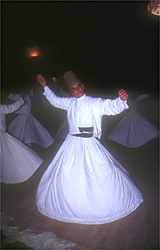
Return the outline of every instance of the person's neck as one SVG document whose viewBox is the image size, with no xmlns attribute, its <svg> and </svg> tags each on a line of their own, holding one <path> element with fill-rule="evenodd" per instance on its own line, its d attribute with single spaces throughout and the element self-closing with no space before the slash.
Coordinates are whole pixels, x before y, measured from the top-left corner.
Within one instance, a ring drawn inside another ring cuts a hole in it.
<svg viewBox="0 0 160 250">
<path fill-rule="evenodd" d="M 83 95 L 75 97 L 77 98 L 81 98 L 85 96 L 87 94 L 84 93 Z"/>
</svg>

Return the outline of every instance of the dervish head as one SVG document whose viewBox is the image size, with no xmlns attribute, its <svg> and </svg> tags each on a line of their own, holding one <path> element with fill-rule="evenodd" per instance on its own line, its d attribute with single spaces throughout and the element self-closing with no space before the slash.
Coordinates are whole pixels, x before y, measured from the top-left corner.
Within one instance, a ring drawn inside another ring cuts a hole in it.
<svg viewBox="0 0 160 250">
<path fill-rule="evenodd" d="M 75 73 L 71 71 L 66 71 L 68 72 L 65 72 L 63 76 L 64 82 L 67 87 L 68 90 L 71 95 L 78 98 L 79 97 L 83 96 L 85 93 L 85 88 L 84 84 L 83 84 Z"/>
</svg>

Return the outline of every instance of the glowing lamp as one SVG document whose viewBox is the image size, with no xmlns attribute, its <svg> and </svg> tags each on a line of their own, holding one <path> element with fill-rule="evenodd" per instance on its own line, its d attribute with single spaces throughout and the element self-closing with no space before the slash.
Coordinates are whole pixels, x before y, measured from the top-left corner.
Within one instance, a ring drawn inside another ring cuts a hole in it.
<svg viewBox="0 0 160 250">
<path fill-rule="evenodd" d="M 41 54 L 40 50 L 36 47 L 31 47 L 33 48 L 28 48 L 26 51 L 26 56 L 29 58 L 36 58 L 41 56 Z"/>
<path fill-rule="evenodd" d="M 160 16 L 160 0 L 150 0 L 150 1 L 147 6 L 148 11 L 153 15 Z"/>
<path fill-rule="evenodd" d="M 31 57 L 35 57 L 39 56 L 39 52 L 35 50 L 32 50 L 30 54 Z"/>
</svg>

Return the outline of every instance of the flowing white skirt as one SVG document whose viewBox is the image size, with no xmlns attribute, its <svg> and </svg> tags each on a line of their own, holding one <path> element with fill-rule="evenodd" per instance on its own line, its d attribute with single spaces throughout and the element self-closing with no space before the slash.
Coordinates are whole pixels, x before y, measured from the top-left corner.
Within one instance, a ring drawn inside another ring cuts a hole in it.
<svg viewBox="0 0 160 250">
<path fill-rule="evenodd" d="M 42 159 L 28 147 L 15 138 L 7 133 L 3 132 L 0 132 L 0 182 L 7 183 L 18 183 L 23 182 L 30 178 L 39 167 L 42 163 Z"/>
<path fill-rule="evenodd" d="M 88 224 L 101 224 L 114 221 L 128 215 L 138 207 L 143 200 L 142 194 L 137 188 L 129 176 L 128 173 L 120 164 L 103 146 L 95 137 L 87 138 L 81 138 L 68 135 L 59 150 L 42 177 L 38 187 L 36 201 L 38 209 L 41 213 L 51 218 L 66 222 Z"/>
<path fill-rule="evenodd" d="M 45 127 L 30 113 L 28 114 L 18 114 L 14 120 L 9 124 L 8 129 L 9 134 L 13 135 L 15 137 L 21 141 L 26 144 L 33 144 L 31 143 L 37 144 L 43 147 L 47 147 L 53 144 L 54 140 Z"/>
</svg>

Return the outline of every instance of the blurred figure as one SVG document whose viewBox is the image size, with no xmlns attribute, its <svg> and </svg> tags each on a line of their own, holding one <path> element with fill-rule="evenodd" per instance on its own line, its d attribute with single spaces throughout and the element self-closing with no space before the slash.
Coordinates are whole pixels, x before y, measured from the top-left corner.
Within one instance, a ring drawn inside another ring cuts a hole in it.
<svg viewBox="0 0 160 250">
<path fill-rule="evenodd" d="M 46 148 L 53 144 L 54 140 L 45 127 L 33 116 L 31 112 L 32 106 L 32 99 L 34 98 L 34 94 L 32 90 L 27 94 L 11 94 L 7 97 L 11 100 L 16 100 L 21 96 L 23 96 L 24 101 L 24 105 L 19 109 L 14 113 L 16 113 L 16 117 L 11 121 L 8 127 L 8 132 L 15 137 L 24 143 L 29 145 L 34 144 L 36 144 L 42 147 Z"/>
<path fill-rule="evenodd" d="M 23 182 L 30 178 L 39 167 L 41 165 L 42 161 L 40 157 L 25 145 L 15 138 L 7 133 L 6 130 L 5 115 L 8 114 L 12 113 L 16 111 L 21 107 L 23 106 L 24 102 L 22 98 L 19 98 L 17 101 L 12 104 L 8 105 L 0 105 L 0 159 L 0 182 L 5 183 L 18 183 Z"/>
<path fill-rule="evenodd" d="M 141 106 L 146 99 L 149 99 L 149 95 L 145 94 L 141 95 L 139 95 L 134 101 L 130 107 L 130 109 L 126 113 L 115 126 L 113 126 L 107 138 L 122 145 L 129 148 L 135 148 L 140 147 L 146 144 L 155 138 L 159 135 L 159 132 L 157 128 L 143 115 L 138 111 L 139 106 Z"/>
</svg>

